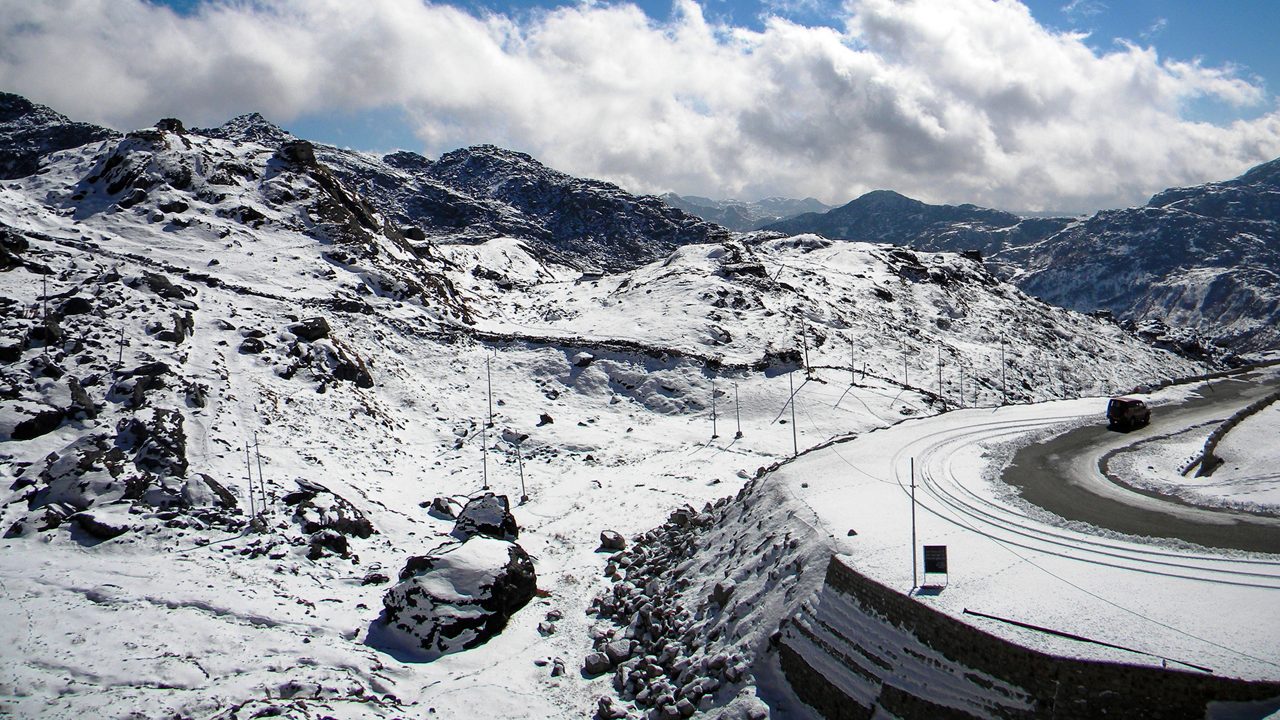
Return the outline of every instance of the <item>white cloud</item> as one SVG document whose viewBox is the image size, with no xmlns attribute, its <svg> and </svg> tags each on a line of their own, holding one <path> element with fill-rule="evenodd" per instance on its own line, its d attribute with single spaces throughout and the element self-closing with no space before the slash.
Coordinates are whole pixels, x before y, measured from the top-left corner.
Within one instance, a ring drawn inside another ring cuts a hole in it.
<svg viewBox="0 0 1280 720">
<path fill-rule="evenodd" d="M 520 16 L 476 16 L 454 7 L 411 0 L 290 0 L 217 3 L 185 18 L 137 0 L 0 0 L 0 84 L 78 118 L 131 128 L 171 114 L 194 124 L 212 124 L 253 109 L 283 123 L 307 113 L 400 105 L 411 115 L 429 155 L 479 141 L 522 149 L 567 172 L 611 179 L 633 189 L 727 196 L 808 195 L 841 202 L 872 188 L 889 187 L 923 199 L 1022 208 L 1088 208 L 1131 204 L 1166 186 L 1229 177 L 1280 154 L 1280 111 L 1222 127 L 1181 119 L 1181 108 L 1200 97 L 1251 107 L 1271 101 L 1260 86 L 1227 69 L 1161 59 L 1153 49 L 1126 44 L 1105 54 L 1089 49 L 1082 35 L 1051 31 L 1037 24 L 1023 5 L 1007 0 L 848 0 L 844 29 L 807 27 L 773 17 L 758 31 L 710 23 L 692 0 L 678 0 L 670 19 L 655 23 L 634 6 L 589 4 Z"/>
</svg>

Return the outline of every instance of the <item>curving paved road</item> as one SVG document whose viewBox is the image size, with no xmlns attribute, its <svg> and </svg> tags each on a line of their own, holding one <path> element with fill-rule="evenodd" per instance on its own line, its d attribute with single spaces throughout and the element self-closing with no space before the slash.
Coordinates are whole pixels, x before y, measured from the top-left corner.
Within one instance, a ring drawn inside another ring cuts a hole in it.
<svg viewBox="0 0 1280 720">
<path fill-rule="evenodd" d="M 1150 426 L 1127 434 L 1108 430 L 1100 413 L 1096 424 L 1079 427 L 1046 441 L 1021 448 L 1003 475 L 1005 483 L 1018 489 L 1025 500 L 1064 518 L 1132 535 L 1179 539 L 1209 547 L 1280 554 L 1280 518 L 1237 511 L 1194 506 L 1176 498 L 1140 491 L 1109 480 L 1100 470 L 1100 462 L 1109 452 L 1142 440 L 1213 420 L 1220 420 L 1280 387 L 1280 373 L 1268 368 L 1202 386 L 1195 397 L 1180 404 L 1154 407 Z"/>
</svg>

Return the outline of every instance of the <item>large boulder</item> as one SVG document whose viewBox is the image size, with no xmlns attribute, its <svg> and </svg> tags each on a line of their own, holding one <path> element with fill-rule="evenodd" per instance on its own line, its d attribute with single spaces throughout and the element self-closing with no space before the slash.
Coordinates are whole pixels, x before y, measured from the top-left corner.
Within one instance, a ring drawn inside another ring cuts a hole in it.
<svg viewBox="0 0 1280 720">
<path fill-rule="evenodd" d="M 441 553 L 410 558 L 400 574 L 400 582 L 385 593 L 383 622 L 388 630 L 405 644 L 430 656 L 470 649 L 484 643 L 502 630 L 511 616 L 533 598 L 536 590 L 536 576 L 531 558 L 519 545 L 506 541 L 478 536 Z"/>
<path fill-rule="evenodd" d="M 479 535 L 492 538 L 512 541 L 518 538 L 518 527 L 515 519 L 510 510 L 508 496 L 489 493 L 470 499 L 458 514 L 453 533 L 454 537 L 463 540 Z"/>
</svg>

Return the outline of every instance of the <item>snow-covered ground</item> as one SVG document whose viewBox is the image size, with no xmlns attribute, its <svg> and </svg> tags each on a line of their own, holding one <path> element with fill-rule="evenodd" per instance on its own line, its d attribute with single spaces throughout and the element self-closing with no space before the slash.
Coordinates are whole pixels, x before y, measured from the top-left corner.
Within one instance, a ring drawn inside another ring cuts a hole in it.
<svg viewBox="0 0 1280 720">
<path fill-rule="evenodd" d="M 1273 680 L 1280 677 L 1280 632 L 1273 620 L 1280 601 L 1280 562 L 1274 556 L 1215 551 L 1079 528 L 1028 506 L 990 472 L 987 455 L 1012 440 L 1103 418 L 1106 399 L 1084 399 L 993 410 L 965 410 L 909 422 L 810 454 L 784 467 L 771 478 L 811 508 L 834 534 L 837 550 L 852 568 L 906 594 L 913 591 L 911 467 L 915 463 L 918 545 L 947 545 L 950 575 L 920 577 L 916 584 L 944 585 L 940 593 L 916 593 L 917 600 L 998 636 L 1055 654 L 1141 664 L 1195 664 L 1226 676 Z M 1040 633 L 964 614 L 965 608 L 1133 649 L 1129 652 Z M 1177 387 L 1166 392 L 1176 396 L 1186 392 Z"/>
</svg>

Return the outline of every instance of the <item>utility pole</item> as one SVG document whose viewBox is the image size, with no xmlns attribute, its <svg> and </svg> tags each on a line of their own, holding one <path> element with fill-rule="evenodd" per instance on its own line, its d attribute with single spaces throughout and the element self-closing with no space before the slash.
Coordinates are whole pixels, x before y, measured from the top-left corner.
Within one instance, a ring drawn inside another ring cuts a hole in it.
<svg viewBox="0 0 1280 720">
<path fill-rule="evenodd" d="M 852 337 L 850 337 L 850 363 L 851 385 L 856 385 L 855 364 L 855 354 L 854 341 Z"/>
<path fill-rule="evenodd" d="M 713 431 L 712 436 L 713 440 L 718 438 L 717 419 L 717 412 L 716 395 L 715 382 L 713 378 L 711 385 L 711 398 Z"/>
<path fill-rule="evenodd" d="M 738 385 L 736 382 L 733 384 L 735 393 L 735 416 L 737 428 L 735 439 L 740 439 L 743 435 L 741 428 L 739 395 L 738 390 Z"/>
<path fill-rule="evenodd" d="M 912 529 L 911 552 L 912 557 L 913 579 L 913 590 L 918 587 L 917 576 L 917 566 L 916 549 L 917 545 L 916 526 L 916 507 L 915 494 L 914 465 L 914 458 L 910 458 L 910 478 Z"/>
<path fill-rule="evenodd" d="M 487 427 L 493 427 L 493 406 L 492 391 L 491 372 L 490 359 L 487 355 L 485 360 L 486 370 L 487 393 L 488 401 L 488 416 Z"/>
<path fill-rule="evenodd" d="M 964 367 L 963 362 L 958 362 L 959 382 L 959 391 L 958 396 L 959 400 L 958 404 L 960 408 L 964 408 L 964 401 L 965 397 L 964 392 L 965 385 L 964 384 Z"/>
<path fill-rule="evenodd" d="M 520 503 L 522 504 L 528 501 L 528 497 L 525 487 L 525 481 L 523 471 L 523 466 L 521 446 L 522 438 L 515 443 L 517 455 L 521 488 L 521 496 Z"/>
<path fill-rule="evenodd" d="M 793 457 L 798 456 L 798 440 L 795 416 L 795 392 L 793 378 L 794 370 L 788 374 L 790 391 L 790 401 L 791 421 L 793 436 Z"/>
<path fill-rule="evenodd" d="M 47 274 L 41 274 L 42 284 L 42 312 L 41 323 L 44 340 L 43 354 L 48 356 L 48 349 L 51 339 L 51 334 L 49 330 L 47 306 L 48 295 L 47 290 Z"/>
<path fill-rule="evenodd" d="M 943 390 L 942 377 L 941 350 L 941 344 L 937 348 L 937 358 L 936 362 L 937 366 L 938 384 L 938 395 L 940 402 L 941 400 L 944 408 L 945 406 L 945 402 Z"/>
<path fill-rule="evenodd" d="M 482 424 L 482 490 L 487 491 L 490 489 L 487 477 L 487 426 Z"/>
<path fill-rule="evenodd" d="M 249 498 L 251 509 L 251 521 L 257 514 L 255 500 L 255 493 L 251 469 L 248 443 L 246 441 L 245 446 L 246 469 L 248 485 Z"/>
<path fill-rule="evenodd" d="M 118 356 L 117 369 L 122 369 L 122 362 L 124 342 L 124 329 L 123 322 L 120 326 Z"/>
<path fill-rule="evenodd" d="M 253 435 L 254 441 L 254 452 L 257 463 L 259 488 L 261 492 L 263 513 L 266 514 L 268 505 L 262 469 L 260 450 L 257 432 L 255 431 Z"/>
<path fill-rule="evenodd" d="M 1005 338 L 1002 334 L 1001 339 L 1001 360 L 1000 364 L 1001 368 L 1001 383 L 1002 397 L 1001 406 L 1007 404 L 1006 368 L 1005 367 Z"/>
<path fill-rule="evenodd" d="M 801 337 L 804 356 L 804 361 L 807 379 L 811 378 L 811 369 L 809 357 L 809 353 L 807 343 L 807 324 L 802 321 L 801 324 Z"/>
</svg>

